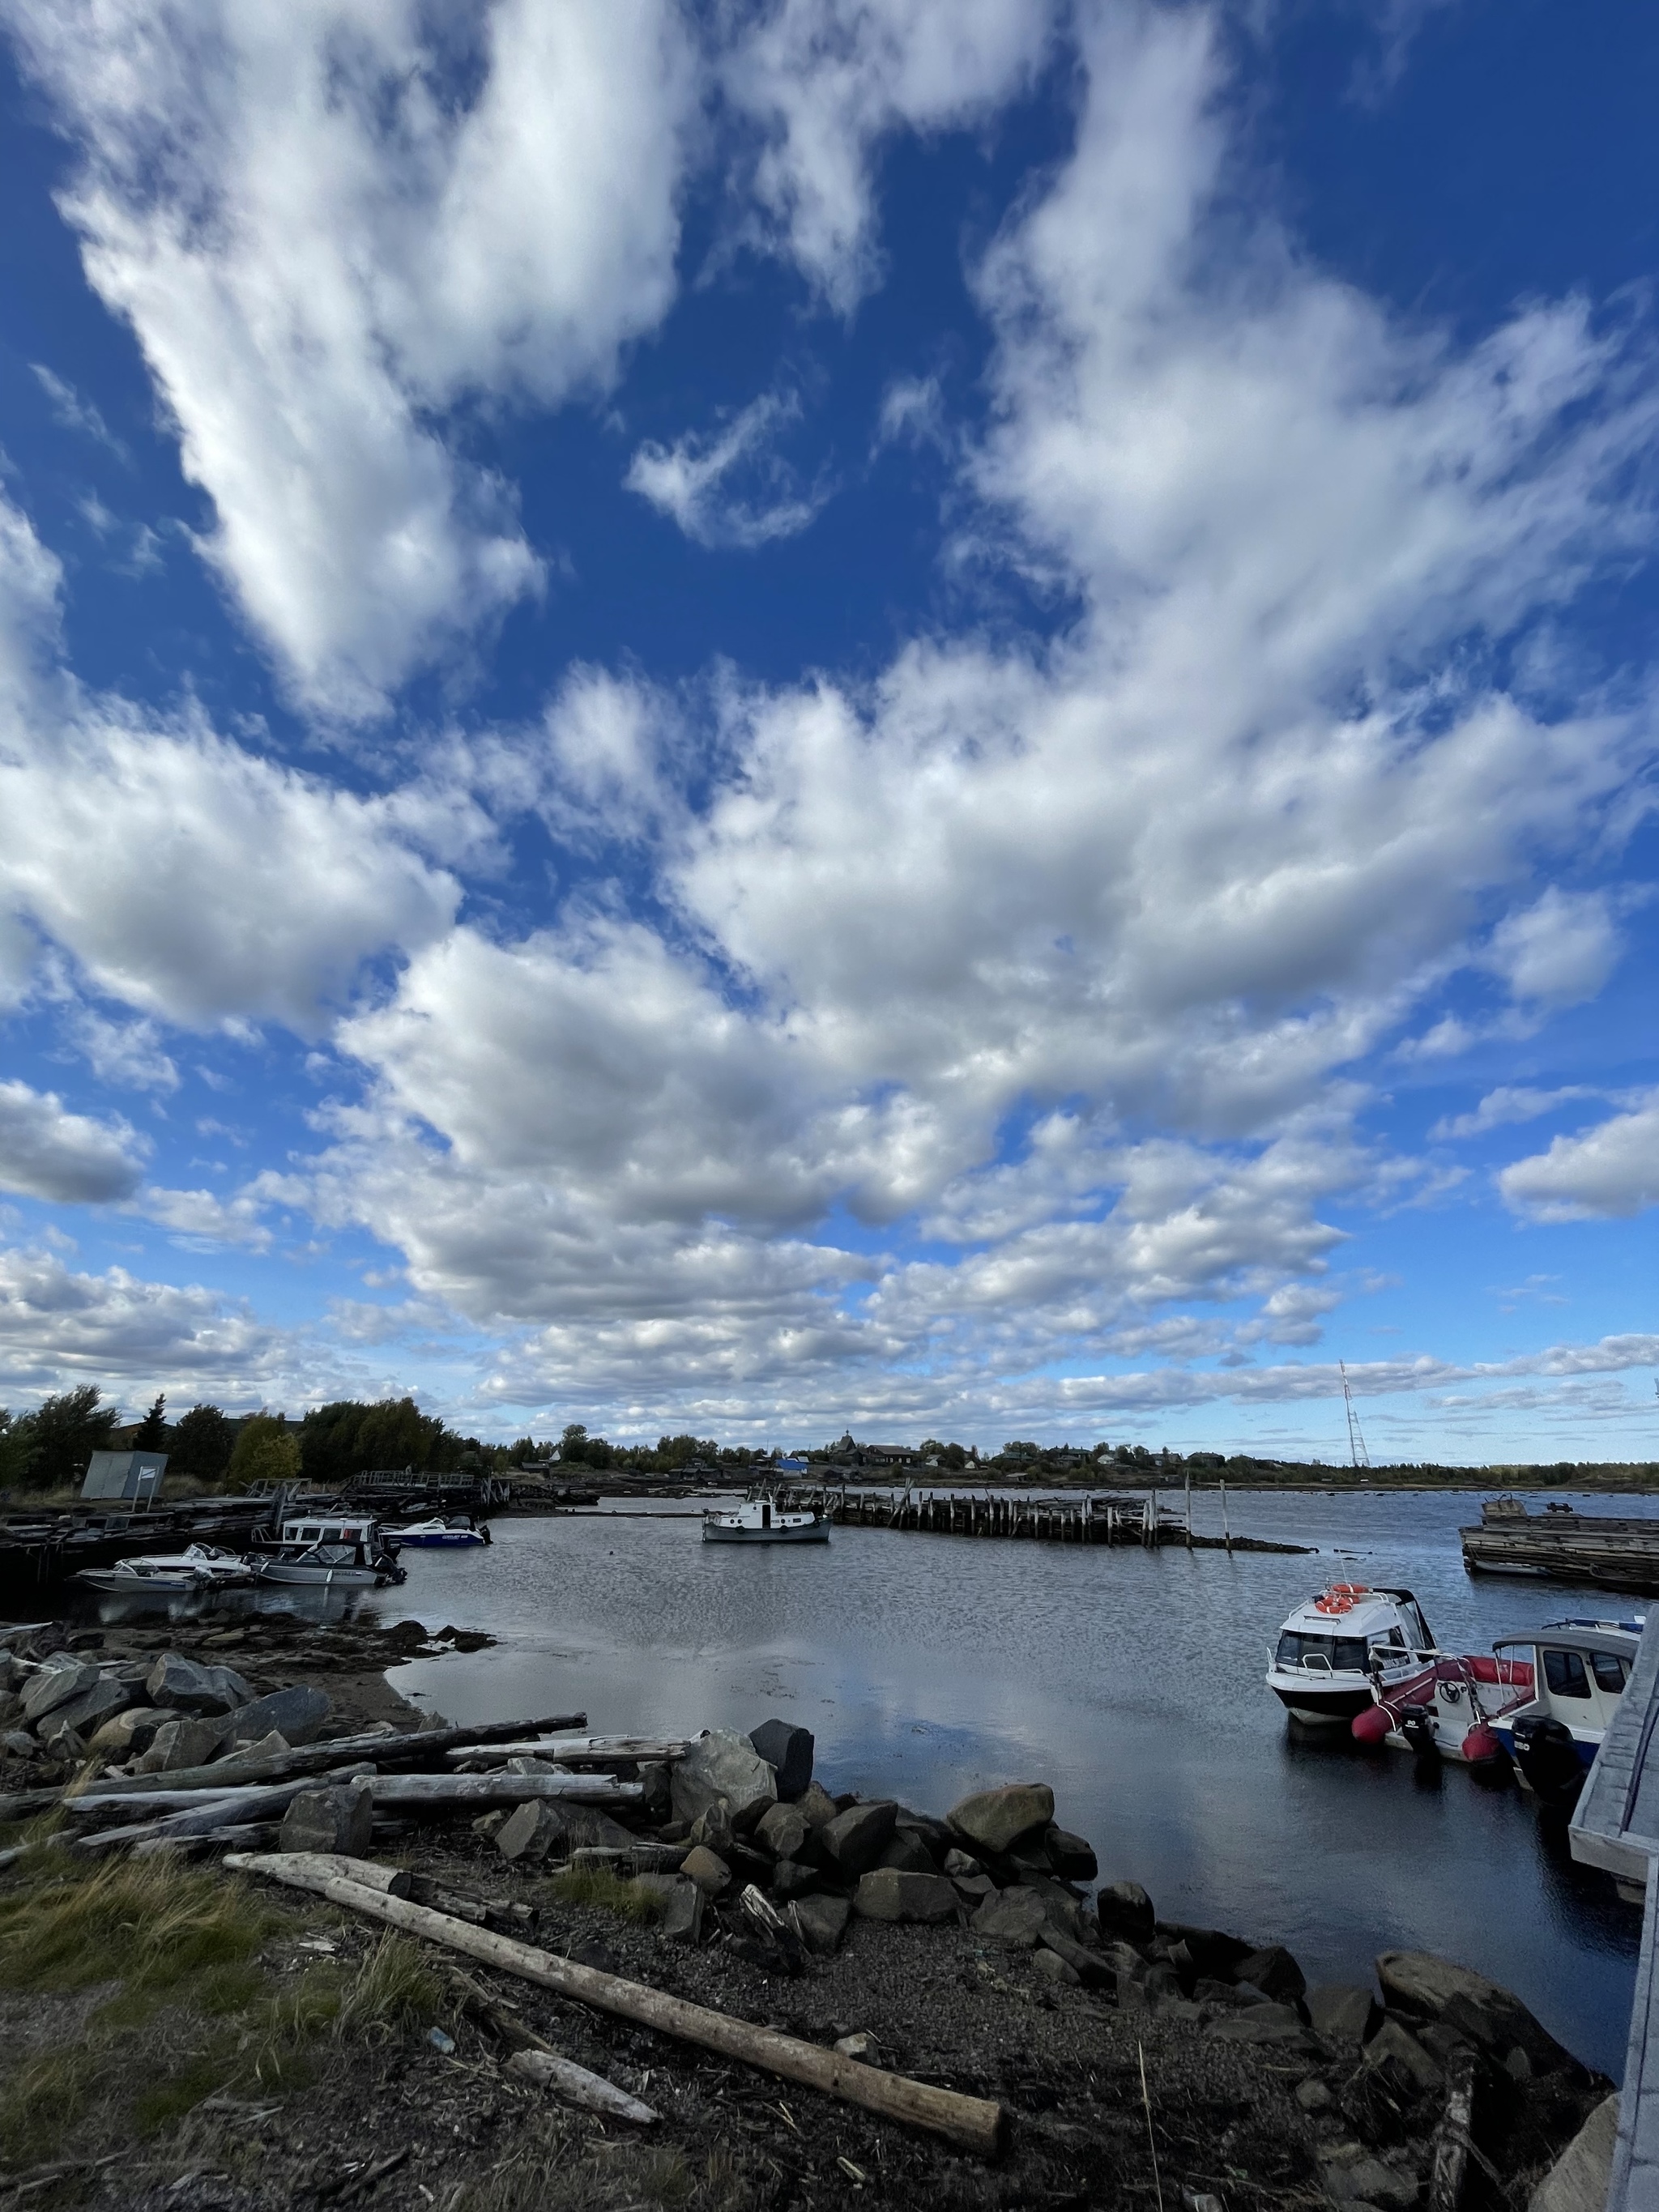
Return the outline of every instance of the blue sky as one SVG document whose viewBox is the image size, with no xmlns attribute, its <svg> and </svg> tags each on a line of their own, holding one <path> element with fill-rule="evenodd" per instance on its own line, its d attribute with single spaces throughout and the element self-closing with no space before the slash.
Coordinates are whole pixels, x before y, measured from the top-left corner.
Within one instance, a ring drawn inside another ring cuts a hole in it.
<svg viewBox="0 0 1659 2212">
<path fill-rule="evenodd" d="M 464 1428 L 799 1442 L 840 1433 L 1105 1438 L 1341 1455 L 1343 1360 L 1376 1457 L 1652 1457 L 1659 1088 L 1653 1065 L 1656 187 L 1652 12 L 1480 0 L 1224 6 L 779 0 L 747 7 L 323 4 L 292 10 L 4 3 L 0 404 L 0 1402 L 95 1379 L 125 1401 L 287 1406 L 406 1389 Z"/>
</svg>

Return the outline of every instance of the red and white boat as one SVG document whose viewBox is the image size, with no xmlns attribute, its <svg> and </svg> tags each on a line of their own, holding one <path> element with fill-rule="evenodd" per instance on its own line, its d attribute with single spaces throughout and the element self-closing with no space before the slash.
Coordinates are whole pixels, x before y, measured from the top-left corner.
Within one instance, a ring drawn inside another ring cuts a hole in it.
<svg viewBox="0 0 1659 2212">
<path fill-rule="evenodd" d="M 1373 1681 L 1371 1704 L 1353 1717 L 1350 1729 L 1356 1741 L 1429 1753 L 1479 1768 L 1504 1763 L 1508 1749 L 1492 1724 L 1534 1698 L 1534 1668 L 1529 1660 L 1508 1656 L 1501 1650 L 1492 1656 L 1425 1653 L 1414 1674 L 1389 1682 Z"/>
</svg>

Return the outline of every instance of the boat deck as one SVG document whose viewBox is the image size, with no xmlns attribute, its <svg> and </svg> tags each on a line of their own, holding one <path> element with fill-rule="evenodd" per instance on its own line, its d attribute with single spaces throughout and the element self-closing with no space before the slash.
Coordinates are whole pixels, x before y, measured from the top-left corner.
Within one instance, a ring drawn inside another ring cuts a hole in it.
<svg viewBox="0 0 1659 2212">
<path fill-rule="evenodd" d="M 1644 1919 L 1607 2212 L 1649 2212 L 1659 2201 L 1659 1882 L 1650 1878 L 1659 1848 L 1659 1609 L 1646 1627 L 1631 1677 L 1582 1794 L 1568 1832 L 1574 1859 L 1609 1870 L 1628 1892 L 1645 1887 Z"/>
</svg>

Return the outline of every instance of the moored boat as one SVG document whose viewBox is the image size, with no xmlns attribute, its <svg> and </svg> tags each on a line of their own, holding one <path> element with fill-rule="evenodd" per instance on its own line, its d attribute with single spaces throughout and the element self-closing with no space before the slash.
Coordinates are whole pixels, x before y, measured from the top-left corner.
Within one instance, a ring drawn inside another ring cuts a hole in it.
<svg viewBox="0 0 1659 2212">
<path fill-rule="evenodd" d="M 369 1588 L 404 1582 L 407 1576 L 383 1540 L 380 1522 L 372 1516 L 335 1514 L 283 1520 L 278 1539 L 263 1540 L 250 1563 L 260 1583 L 331 1588 Z"/>
<path fill-rule="evenodd" d="M 1292 1717 L 1304 1722 L 1346 1724 L 1373 1705 L 1373 1682 L 1390 1687 L 1420 1673 L 1425 1658 L 1433 1651 L 1433 1639 L 1420 1607 L 1410 1589 L 1339 1583 L 1296 1608 L 1281 1627 L 1266 1681 Z"/>
<path fill-rule="evenodd" d="M 702 1539 L 705 1542 L 778 1544 L 829 1541 L 829 1522 L 817 1509 L 785 1510 L 775 1504 L 769 1494 L 744 1500 L 734 1510 L 709 1510 L 703 1514 Z"/>
<path fill-rule="evenodd" d="M 1533 1697 L 1534 1671 L 1531 1664 L 1518 1656 L 1430 1654 L 1418 1673 L 1400 1682 L 1374 1686 L 1374 1704 L 1353 1719 L 1351 1732 L 1357 1741 L 1370 1744 L 1385 1743 L 1477 1767 L 1499 1766 L 1506 1761 L 1506 1746 L 1492 1723 Z"/>
<path fill-rule="evenodd" d="M 189 1590 L 245 1584 L 253 1580 L 253 1569 L 247 1558 L 214 1547 L 193 1544 L 177 1554 L 137 1555 L 119 1559 L 108 1567 L 79 1569 L 72 1578 L 107 1593 L 156 1589 Z"/>
<path fill-rule="evenodd" d="M 469 1516 L 457 1516 L 447 1517 L 436 1516 L 418 1522 L 388 1525 L 380 1533 L 388 1547 L 395 1551 L 407 1547 L 427 1548 L 464 1548 L 487 1545 L 492 1540 L 487 1524 L 475 1524 Z"/>
<path fill-rule="evenodd" d="M 1493 1648 L 1533 1670 L 1533 1695 L 1504 1714 L 1494 1725 L 1523 1783 L 1546 1804 L 1566 1808 L 1575 1802 L 1628 1682 L 1645 1623 L 1644 1615 L 1621 1620 L 1568 1618 L 1503 1639 Z"/>
</svg>

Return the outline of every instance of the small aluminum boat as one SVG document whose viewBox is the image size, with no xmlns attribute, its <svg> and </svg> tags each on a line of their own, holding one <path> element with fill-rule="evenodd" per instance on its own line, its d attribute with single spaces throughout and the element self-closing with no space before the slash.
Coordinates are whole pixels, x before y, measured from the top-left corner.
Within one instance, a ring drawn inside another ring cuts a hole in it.
<svg viewBox="0 0 1659 2212">
<path fill-rule="evenodd" d="M 422 1548 L 461 1548 L 487 1545 L 492 1540 L 487 1525 L 479 1526 L 465 1517 L 434 1517 L 422 1522 L 385 1527 L 380 1533 L 388 1546 L 397 1551 L 410 1547 Z"/>
<path fill-rule="evenodd" d="M 708 1510 L 702 1517 L 702 1540 L 706 1542 L 757 1544 L 828 1542 L 830 1525 L 817 1510 L 783 1510 L 767 1495 L 745 1499 L 735 1510 Z"/>
<path fill-rule="evenodd" d="M 210 1546 L 192 1544 L 179 1554 L 131 1555 L 106 1568 L 80 1569 L 72 1578 L 107 1593 L 149 1589 L 200 1590 L 206 1588 L 242 1586 L 252 1581 L 254 1570 L 246 1558 Z"/>
<path fill-rule="evenodd" d="M 257 1579 L 262 1583 L 331 1588 L 372 1588 L 404 1582 L 407 1576 L 383 1540 L 380 1523 L 372 1516 L 328 1515 L 297 1517 L 283 1521 L 279 1540 L 260 1541 L 250 1563 Z"/>
</svg>

